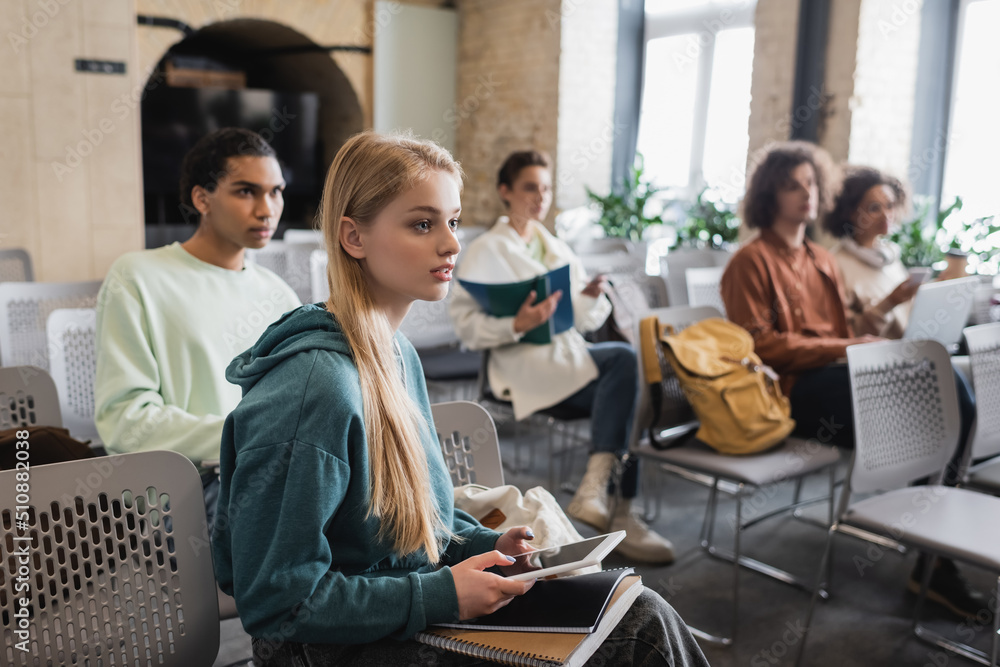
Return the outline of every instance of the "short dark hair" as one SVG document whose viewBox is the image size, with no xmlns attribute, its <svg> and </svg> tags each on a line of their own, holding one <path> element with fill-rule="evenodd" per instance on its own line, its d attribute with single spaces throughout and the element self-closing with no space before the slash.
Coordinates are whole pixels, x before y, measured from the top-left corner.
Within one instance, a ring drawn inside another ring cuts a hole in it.
<svg viewBox="0 0 1000 667">
<path fill-rule="evenodd" d="M 827 152 L 815 144 L 803 141 L 790 141 L 777 144 L 769 149 L 752 174 L 743 202 L 743 220 L 751 229 L 764 229 L 772 226 L 778 213 L 777 194 L 789 181 L 791 172 L 802 163 L 809 163 L 813 168 L 819 193 L 819 215 L 830 209 L 833 193 L 836 188 L 836 170 Z"/>
<path fill-rule="evenodd" d="M 549 169 L 551 166 L 551 160 L 546 152 L 532 150 L 511 153 L 504 161 L 498 173 L 497 186 L 505 185 L 509 188 L 512 187 L 514 182 L 521 171 L 525 168 L 531 166 L 540 166 Z"/>
<path fill-rule="evenodd" d="M 180 186 L 181 205 L 193 207 L 191 195 L 193 187 L 200 186 L 210 192 L 214 192 L 218 183 L 227 173 L 227 160 L 231 157 L 268 157 L 277 158 L 276 152 L 258 133 L 242 128 L 223 128 L 207 135 L 199 140 L 185 156 L 181 167 Z"/>
<path fill-rule="evenodd" d="M 855 227 L 851 218 L 860 205 L 865 195 L 871 188 L 884 185 L 892 189 L 895 199 L 895 207 L 899 208 L 906 207 L 907 193 L 900 180 L 871 167 L 848 167 L 839 193 L 830 212 L 824 218 L 824 229 L 835 237 L 854 237 Z"/>
</svg>

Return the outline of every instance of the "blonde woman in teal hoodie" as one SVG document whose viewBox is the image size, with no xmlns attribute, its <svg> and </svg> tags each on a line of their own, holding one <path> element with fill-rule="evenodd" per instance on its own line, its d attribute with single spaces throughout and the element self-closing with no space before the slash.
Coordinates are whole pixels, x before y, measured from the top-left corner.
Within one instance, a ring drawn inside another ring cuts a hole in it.
<svg viewBox="0 0 1000 667">
<path fill-rule="evenodd" d="M 293 310 L 270 327 L 253 347 L 232 361 L 226 377 L 243 388 L 243 400 L 225 421 L 221 449 L 221 488 L 212 543 L 218 582 L 235 599 L 245 629 L 253 637 L 255 665 L 284 666 L 425 664 L 430 652 L 436 665 L 480 664 L 473 660 L 420 645 L 409 638 L 430 624 L 489 614 L 532 587 L 486 570 L 511 563 L 508 555 L 530 551 L 531 530 L 519 526 L 499 535 L 454 507 L 451 482 L 435 435 L 422 370 L 414 349 L 397 330 L 413 301 L 444 299 L 460 246 L 455 235 L 460 212 L 461 170 L 448 153 L 433 143 L 365 132 L 350 139 L 336 156 L 326 181 L 320 215 L 329 256 L 330 301 Z M 606 643 L 620 664 L 707 664 L 675 612 L 655 594 L 645 592 Z"/>
</svg>

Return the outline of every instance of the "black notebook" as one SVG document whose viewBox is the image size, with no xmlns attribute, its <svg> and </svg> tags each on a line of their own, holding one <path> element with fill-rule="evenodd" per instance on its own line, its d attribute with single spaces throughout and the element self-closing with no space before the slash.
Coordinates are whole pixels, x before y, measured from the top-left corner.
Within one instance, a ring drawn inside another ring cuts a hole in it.
<svg viewBox="0 0 1000 667">
<path fill-rule="evenodd" d="M 598 624 L 615 590 L 622 579 L 633 572 L 633 567 L 572 576 L 538 580 L 526 594 L 513 598 L 510 603 L 492 614 L 467 621 L 436 624 L 440 626 L 467 629 L 529 632 L 591 633 Z"/>
</svg>

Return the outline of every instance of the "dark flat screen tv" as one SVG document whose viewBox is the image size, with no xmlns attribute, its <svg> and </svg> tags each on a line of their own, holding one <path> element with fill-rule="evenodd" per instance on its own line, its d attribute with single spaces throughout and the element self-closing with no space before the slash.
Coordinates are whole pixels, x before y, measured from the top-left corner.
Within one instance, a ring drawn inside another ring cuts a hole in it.
<svg viewBox="0 0 1000 667">
<path fill-rule="evenodd" d="M 284 220 L 303 216 L 317 206 L 321 192 L 322 177 L 319 173 L 322 153 L 318 136 L 320 104 L 317 93 L 249 89 L 237 90 L 218 88 L 182 88 L 162 86 L 147 91 L 142 103 L 141 122 L 143 172 L 147 223 L 167 224 L 185 222 L 179 203 L 179 179 L 182 160 L 189 149 L 201 138 L 211 132 L 226 127 L 247 128 L 262 134 L 276 150 L 287 183 Z"/>
</svg>

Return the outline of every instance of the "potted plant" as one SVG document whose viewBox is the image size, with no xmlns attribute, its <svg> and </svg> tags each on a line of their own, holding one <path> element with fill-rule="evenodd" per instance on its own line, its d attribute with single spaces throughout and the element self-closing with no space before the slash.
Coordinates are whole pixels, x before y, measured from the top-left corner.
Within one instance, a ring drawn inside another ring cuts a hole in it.
<svg viewBox="0 0 1000 667">
<path fill-rule="evenodd" d="M 678 225 L 676 239 L 671 249 L 682 247 L 702 249 L 727 250 L 737 242 L 738 232 L 741 222 L 734 207 L 713 196 L 709 188 L 704 188 L 697 196 L 694 202 L 687 204 L 684 209 L 686 219 Z"/>
<path fill-rule="evenodd" d="M 644 230 L 651 225 L 663 223 L 662 215 L 649 215 L 647 209 L 652 197 L 662 190 L 643 178 L 643 157 L 637 153 L 635 166 L 631 167 L 620 191 L 601 196 L 595 193 L 588 187 L 586 191 L 589 198 L 599 209 L 600 215 L 598 222 L 607 237 L 625 239 L 636 242 L 642 240 Z"/>
<path fill-rule="evenodd" d="M 952 203 L 932 216 L 931 212 L 932 200 L 926 199 L 919 203 L 917 217 L 902 224 L 899 229 L 890 234 L 889 238 L 901 248 L 901 261 L 906 267 L 931 266 L 942 270 L 939 278 L 961 277 L 967 274 L 967 264 L 974 261 L 978 272 L 984 266 L 987 273 L 996 273 L 1000 253 L 1000 227 L 994 215 L 965 222 L 960 219 L 963 202 L 959 196 Z"/>
</svg>

